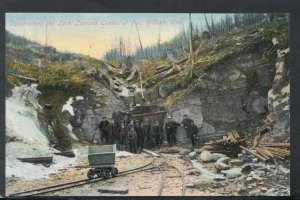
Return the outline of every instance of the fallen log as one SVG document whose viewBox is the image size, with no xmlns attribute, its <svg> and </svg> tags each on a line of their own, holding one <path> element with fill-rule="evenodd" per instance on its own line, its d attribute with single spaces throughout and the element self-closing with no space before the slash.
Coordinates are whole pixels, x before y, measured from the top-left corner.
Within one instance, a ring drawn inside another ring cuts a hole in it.
<svg viewBox="0 0 300 200">
<path fill-rule="evenodd" d="M 167 66 L 158 70 L 156 70 L 155 75 L 156 75 L 169 70 L 173 67 L 173 64 L 171 64 Z"/>
<path fill-rule="evenodd" d="M 113 65 L 106 61 L 103 61 L 103 62 L 106 66 L 109 71 L 113 73 L 118 73 L 119 71 L 119 69 L 118 69 Z"/>
<path fill-rule="evenodd" d="M 16 78 L 20 78 L 28 81 L 34 82 L 38 82 L 38 80 L 34 78 L 21 75 L 9 73 L 8 75 L 18 77 Z"/>
<path fill-rule="evenodd" d="M 53 156 L 48 156 L 50 157 L 41 157 L 25 158 L 16 158 L 19 160 L 23 162 L 36 163 L 42 163 L 40 164 L 48 163 L 52 163 L 53 161 Z"/>
<path fill-rule="evenodd" d="M 262 156 L 261 156 L 258 154 L 254 152 L 253 152 L 249 149 L 240 145 L 240 148 L 244 149 L 244 150 L 258 158 L 264 161 L 268 160 Z"/>
<path fill-rule="evenodd" d="M 67 157 L 75 157 L 75 155 L 73 151 L 67 151 L 63 152 L 54 153 L 55 155 L 59 155 Z"/>
</svg>

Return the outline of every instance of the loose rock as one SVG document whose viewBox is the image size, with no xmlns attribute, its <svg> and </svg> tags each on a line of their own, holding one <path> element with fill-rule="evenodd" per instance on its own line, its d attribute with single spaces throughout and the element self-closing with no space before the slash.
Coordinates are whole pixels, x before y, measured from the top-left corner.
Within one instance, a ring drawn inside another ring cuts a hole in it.
<svg viewBox="0 0 300 200">
<path fill-rule="evenodd" d="M 242 166 L 241 172 L 244 174 L 249 174 L 250 173 L 252 169 L 251 165 L 247 164 L 246 164 Z"/>
<path fill-rule="evenodd" d="M 196 152 L 193 152 L 189 153 L 189 158 L 192 160 L 196 159 L 196 155 L 197 156 Z"/>
<path fill-rule="evenodd" d="M 226 170 L 230 169 L 230 168 L 227 164 L 219 162 L 215 162 L 217 163 L 214 163 L 214 167 L 218 170 L 221 171 L 222 170 Z"/>
<path fill-rule="evenodd" d="M 200 159 L 204 162 L 210 162 L 214 161 L 212 154 L 208 151 L 203 151 L 200 156 Z"/>
<path fill-rule="evenodd" d="M 216 161 L 221 158 L 226 157 L 226 155 L 218 153 L 213 153 L 212 156 L 213 161 Z"/>
<path fill-rule="evenodd" d="M 228 157 L 222 157 L 221 159 L 220 157 L 217 161 L 217 162 L 222 163 L 224 163 L 228 165 L 228 163 L 231 159 Z"/>
<path fill-rule="evenodd" d="M 241 170 L 240 168 L 231 168 L 233 169 L 225 170 L 221 171 L 222 174 L 225 174 L 228 179 L 234 179 L 241 176 L 242 175 Z"/>
</svg>

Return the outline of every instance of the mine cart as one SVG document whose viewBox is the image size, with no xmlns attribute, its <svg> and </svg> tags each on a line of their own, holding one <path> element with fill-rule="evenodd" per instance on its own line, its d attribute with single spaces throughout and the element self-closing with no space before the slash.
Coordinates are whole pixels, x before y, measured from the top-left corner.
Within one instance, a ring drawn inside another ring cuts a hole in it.
<svg viewBox="0 0 300 200">
<path fill-rule="evenodd" d="M 115 166 L 116 145 L 116 144 L 112 144 L 114 145 L 102 145 L 90 146 L 88 149 L 88 154 L 89 168 L 90 168 L 87 174 L 87 177 L 91 179 L 91 178 L 100 177 L 108 178 L 116 176 L 118 173 L 117 167 L 116 169 Z"/>
</svg>

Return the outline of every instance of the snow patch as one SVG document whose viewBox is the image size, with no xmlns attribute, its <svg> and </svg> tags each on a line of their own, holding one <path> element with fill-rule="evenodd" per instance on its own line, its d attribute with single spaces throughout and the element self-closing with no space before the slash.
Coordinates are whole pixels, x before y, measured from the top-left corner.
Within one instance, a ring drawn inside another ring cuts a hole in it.
<svg viewBox="0 0 300 200">
<path fill-rule="evenodd" d="M 75 134 L 73 132 L 73 128 L 71 124 L 68 124 L 67 127 L 69 132 L 69 136 L 70 135 L 72 139 L 77 140 L 79 140 Z"/>
<path fill-rule="evenodd" d="M 71 115 L 72 116 L 74 116 L 74 111 L 72 106 L 71 105 L 73 102 L 73 97 L 70 97 L 68 101 L 67 101 L 65 105 L 64 104 L 61 112 L 65 111 L 65 110 L 69 112 Z"/>
<path fill-rule="evenodd" d="M 84 97 L 82 96 L 76 96 L 75 99 L 76 97 L 76 101 L 84 100 Z"/>
<path fill-rule="evenodd" d="M 290 94 L 290 85 L 289 83 L 286 87 L 282 88 L 281 92 L 283 96 L 284 95 L 288 94 L 286 95 Z"/>
<path fill-rule="evenodd" d="M 75 158 L 70 158 L 62 156 L 52 154 L 59 151 L 41 144 L 28 144 L 17 142 L 11 142 L 6 144 L 6 178 L 14 177 L 21 178 L 27 180 L 32 180 L 44 178 L 48 178 L 50 174 L 56 173 L 64 169 L 77 165 L 79 161 Z M 23 162 L 20 161 L 16 158 L 33 157 L 37 157 L 39 156 L 53 156 L 53 162 L 50 167 L 46 167 L 41 164 L 35 164 Z"/>
<path fill-rule="evenodd" d="M 136 154 L 129 153 L 131 152 L 123 151 L 116 151 L 116 157 L 126 157 L 131 156 Z"/>
<path fill-rule="evenodd" d="M 127 97 L 130 95 L 130 92 L 128 88 L 124 86 L 120 86 L 121 90 L 122 88 L 122 93 L 121 91 L 120 96 Z"/>
<path fill-rule="evenodd" d="M 27 92 L 27 98 L 29 93 L 30 88 L 24 85 L 20 87 L 16 87 L 12 90 L 13 94 L 12 96 L 6 99 L 6 135 L 10 137 L 15 137 L 25 142 L 30 143 L 34 143 L 48 145 L 48 140 L 46 136 L 41 132 L 40 127 L 38 120 L 36 111 L 31 108 L 26 106 L 23 100 L 26 100 L 24 96 L 24 92 Z M 34 102 L 34 100 L 32 99 L 29 101 Z"/>
</svg>

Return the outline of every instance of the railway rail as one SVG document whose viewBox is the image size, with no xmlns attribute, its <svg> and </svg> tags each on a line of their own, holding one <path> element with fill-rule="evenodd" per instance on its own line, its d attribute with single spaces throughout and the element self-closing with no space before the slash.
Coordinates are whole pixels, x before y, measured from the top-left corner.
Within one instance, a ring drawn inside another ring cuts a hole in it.
<svg viewBox="0 0 300 200">
<path fill-rule="evenodd" d="M 158 155 L 164 159 L 159 165 L 151 164 L 153 165 L 160 170 L 161 174 L 161 182 L 158 193 L 158 196 L 184 196 L 185 194 L 185 187 L 184 176 L 178 168 L 173 165 L 169 163 L 167 158 L 161 154 L 157 153 Z M 178 193 L 176 194 L 172 193 L 168 193 L 168 192 L 166 189 L 166 187 L 170 187 L 174 188 L 178 187 Z M 179 183 L 180 181 L 182 183 L 178 185 L 174 184 L 174 182 L 176 183 L 175 179 L 179 179 Z"/>
<path fill-rule="evenodd" d="M 82 180 L 65 183 L 51 186 L 37 189 L 31 190 L 15 193 L 9 195 L 10 197 L 25 196 L 33 196 L 45 194 L 58 191 L 67 189 L 77 187 L 84 185 L 93 183 L 105 180 L 107 180 L 108 179 L 98 178 L 95 178 L 91 179 L 84 179 Z M 128 170 L 123 171 L 118 173 L 118 175 L 114 177 L 111 177 L 110 179 L 119 177 L 134 173 L 141 171 L 148 170 L 153 168 L 155 167 L 148 167 L 154 162 L 154 158 L 153 157 L 152 161 L 143 166 Z"/>
<path fill-rule="evenodd" d="M 161 174 L 161 182 L 158 193 L 158 196 L 180 196 L 178 195 L 184 196 L 185 194 L 184 176 L 183 175 L 178 168 L 169 163 L 167 158 L 161 154 L 155 153 L 151 153 L 151 151 L 145 151 L 143 152 L 152 157 L 151 161 L 145 165 L 132 169 L 119 172 L 116 176 L 108 179 L 102 178 L 84 179 L 82 180 L 65 183 L 60 184 L 42 188 L 31 190 L 10 194 L 9 197 L 28 196 L 37 196 L 49 193 L 63 190 L 67 189 L 81 186 L 93 183 L 111 179 L 116 178 L 143 171 L 150 170 L 158 169 Z M 171 194 L 166 191 L 166 187 L 178 187 L 178 193 L 174 194 Z M 181 183 L 180 185 L 174 185 L 174 179 L 179 179 Z M 161 159 L 154 159 L 158 154 Z"/>
</svg>

